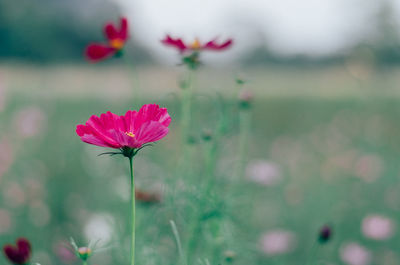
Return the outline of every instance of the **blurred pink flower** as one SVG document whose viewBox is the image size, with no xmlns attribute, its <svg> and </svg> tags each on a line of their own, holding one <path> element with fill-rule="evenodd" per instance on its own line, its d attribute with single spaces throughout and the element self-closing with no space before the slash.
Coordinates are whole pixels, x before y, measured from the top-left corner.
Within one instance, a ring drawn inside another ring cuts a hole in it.
<svg viewBox="0 0 400 265">
<path fill-rule="evenodd" d="M 370 252 L 362 246 L 357 243 L 353 242 L 345 244 L 345 245 L 341 247 L 340 254 L 341 258 L 344 263 L 351 265 L 366 265 L 370 264 L 372 256 Z"/>
<path fill-rule="evenodd" d="M 250 180 L 262 185 L 269 186 L 271 186 L 277 184 L 281 179 L 281 172 L 280 167 L 276 164 L 275 163 L 263 160 L 250 161 L 246 169 L 246 177 Z"/>
<path fill-rule="evenodd" d="M 34 137 L 38 135 L 46 129 L 47 123 L 47 118 L 45 114 L 41 109 L 37 107 L 31 106 L 32 107 L 27 107 L 23 109 L 16 113 L 14 120 L 14 124 L 17 134 L 23 138 L 27 138 Z"/>
<path fill-rule="evenodd" d="M 161 139 L 167 135 L 169 131 L 168 127 L 171 121 L 171 119 L 166 108 L 161 108 L 155 104 L 148 104 L 141 107 L 140 111 L 127 111 L 125 115 L 119 116 L 110 112 L 103 114 L 99 117 L 94 115 L 89 118 L 85 125 L 78 125 L 76 131 L 83 142 L 99 146 L 120 149 L 136 149 L 142 147 L 144 144 L 157 141 Z"/>
<path fill-rule="evenodd" d="M 8 138 L 6 137 L 2 137 L 0 141 L 0 179 L 8 170 L 14 161 L 14 151 L 10 142 Z"/>
<path fill-rule="evenodd" d="M 0 209 L 0 235 L 6 233 L 11 229 L 12 225 L 11 215 L 10 215 L 9 211 L 8 211 L 4 209 Z"/>
<path fill-rule="evenodd" d="M 25 191 L 25 192 L 30 204 L 32 205 L 41 200 L 45 197 L 46 191 L 45 193 L 45 189 L 41 181 L 38 180 L 33 178 L 31 178 L 24 181 Z"/>
<path fill-rule="evenodd" d="M 180 38 L 173 39 L 170 35 L 166 35 L 166 37 L 161 41 L 164 45 L 173 47 L 177 49 L 180 53 L 183 53 L 188 51 L 192 52 L 193 51 L 201 51 L 206 50 L 215 51 L 219 51 L 227 49 L 232 46 L 233 42 L 233 39 L 228 39 L 225 41 L 221 43 L 217 43 L 216 39 L 203 43 L 197 38 L 191 43 L 186 43 Z"/>
<path fill-rule="evenodd" d="M 120 24 L 119 28 L 114 25 L 114 23 L 110 22 L 106 23 L 104 27 L 104 33 L 108 43 L 104 44 L 105 43 L 92 43 L 88 45 L 85 51 L 85 54 L 88 60 L 92 62 L 98 62 L 114 55 L 122 55 L 122 51 L 129 37 L 128 20 L 124 17 L 120 17 Z"/>
<path fill-rule="evenodd" d="M 392 220 L 386 217 L 378 215 L 372 215 L 365 217 L 362 222 L 362 231 L 364 235 L 364 236 L 377 240 L 384 240 L 389 238 L 394 235 L 395 226 Z"/>
<path fill-rule="evenodd" d="M 70 249 L 66 246 L 69 246 L 70 243 L 66 241 L 62 241 L 54 244 L 53 248 L 54 252 L 62 263 L 68 264 L 77 259 L 72 249 Z"/>
<path fill-rule="evenodd" d="M 354 170 L 354 174 L 362 179 L 367 182 L 372 182 L 379 178 L 381 175 L 384 167 L 382 159 L 379 156 L 371 154 L 368 154 L 361 156 L 356 162 Z"/>
<path fill-rule="evenodd" d="M 16 182 L 10 182 L 4 187 L 3 192 L 3 196 L 6 203 L 8 205 L 12 207 L 18 207 L 26 203 L 26 196 L 23 189 L 22 189 L 21 185 Z"/>
<path fill-rule="evenodd" d="M 290 231 L 277 229 L 278 230 L 272 230 L 268 232 L 263 235 L 260 241 L 261 249 L 265 254 L 270 255 L 277 255 L 286 253 L 291 251 L 295 247 L 296 239 L 295 235 L 291 232 Z"/>
</svg>

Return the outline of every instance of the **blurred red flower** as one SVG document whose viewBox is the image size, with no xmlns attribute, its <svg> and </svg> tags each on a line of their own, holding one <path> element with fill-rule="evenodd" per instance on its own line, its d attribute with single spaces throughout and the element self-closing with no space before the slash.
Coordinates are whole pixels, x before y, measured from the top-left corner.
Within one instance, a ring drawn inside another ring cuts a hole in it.
<svg viewBox="0 0 400 265">
<path fill-rule="evenodd" d="M 167 35 L 161 42 L 165 45 L 174 47 L 179 50 L 180 53 L 188 52 L 201 51 L 207 50 L 214 51 L 219 51 L 227 49 L 233 44 L 233 40 L 231 39 L 226 40 L 226 41 L 221 43 L 217 43 L 215 39 L 205 43 L 201 43 L 200 40 L 196 38 L 192 43 L 186 43 L 180 38 L 173 39 L 170 35 Z"/>
<path fill-rule="evenodd" d="M 113 55 L 119 54 L 122 50 L 124 48 L 125 44 L 129 37 L 128 30 L 128 23 L 127 19 L 123 17 L 124 18 L 120 18 L 120 25 L 119 29 L 115 27 L 113 23 L 109 22 L 104 27 L 104 32 L 105 36 L 108 41 L 108 44 L 100 43 L 93 43 L 88 45 L 85 52 L 87 59 L 92 62 L 97 62 L 107 58 Z"/>
<path fill-rule="evenodd" d="M 183 64 L 187 66 L 191 69 L 197 69 L 201 63 L 199 59 L 200 52 L 208 50 L 211 51 L 221 51 L 229 48 L 233 43 L 233 39 L 228 39 L 224 42 L 218 44 L 215 39 L 204 43 L 201 43 L 199 39 L 196 38 L 192 43 L 185 43 L 182 39 L 178 38 L 175 39 L 168 35 L 160 42 L 167 46 L 175 47 L 179 51 L 182 56 L 181 60 Z"/>
<path fill-rule="evenodd" d="M 4 245 L 3 250 L 5 255 L 12 264 L 19 265 L 27 264 L 30 258 L 31 254 L 31 247 L 30 243 L 27 239 L 23 238 L 19 238 L 16 242 L 16 246 L 10 244 Z"/>
<path fill-rule="evenodd" d="M 148 104 L 141 107 L 140 111 L 127 111 L 125 115 L 119 116 L 110 112 L 103 114 L 99 117 L 95 115 L 91 116 L 85 125 L 78 125 L 76 131 L 83 142 L 99 146 L 120 149 L 122 154 L 126 156 L 134 155 L 133 150 L 140 148 L 145 144 L 158 141 L 167 135 L 169 131 L 168 127 L 171 121 L 171 118 L 168 113 L 166 108 L 161 108 L 156 104 Z"/>
</svg>

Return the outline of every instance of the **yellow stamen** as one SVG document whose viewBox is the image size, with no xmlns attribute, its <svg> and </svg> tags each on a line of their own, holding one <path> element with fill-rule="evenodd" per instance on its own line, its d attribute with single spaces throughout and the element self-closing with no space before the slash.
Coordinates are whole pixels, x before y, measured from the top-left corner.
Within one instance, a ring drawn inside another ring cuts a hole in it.
<svg viewBox="0 0 400 265">
<path fill-rule="evenodd" d="M 128 136 L 133 137 L 131 138 L 136 137 L 134 136 L 136 135 L 131 132 L 126 132 L 125 134 Z"/>
<path fill-rule="evenodd" d="M 120 39 L 115 39 L 111 40 L 109 44 L 110 44 L 111 47 L 118 50 L 122 49 L 124 45 L 124 41 Z"/>
<path fill-rule="evenodd" d="M 92 252 L 90 248 L 86 247 L 82 247 L 78 248 L 78 253 L 81 255 L 91 255 Z"/>
<path fill-rule="evenodd" d="M 199 39 L 196 38 L 194 42 L 190 45 L 190 48 L 196 50 L 201 48 L 201 44 L 199 40 Z"/>
</svg>

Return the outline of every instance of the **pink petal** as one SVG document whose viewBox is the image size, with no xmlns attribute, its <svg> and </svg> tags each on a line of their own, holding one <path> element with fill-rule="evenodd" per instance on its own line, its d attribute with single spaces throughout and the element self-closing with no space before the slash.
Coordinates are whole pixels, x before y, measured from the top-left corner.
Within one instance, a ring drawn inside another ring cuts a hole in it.
<svg viewBox="0 0 400 265">
<path fill-rule="evenodd" d="M 171 46 L 177 48 L 181 53 L 187 50 L 188 48 L 180 38 L 176 39 L 174 39 L 169 35 L 168 35 L 161 41 L 164 45 L 169 46 Z"/>
<path fill-rule="evenodd" d="M 118 143 L 112 136 L 110 133 L 110 129 L 116 129 L 113 126 L 115 117 L 119 118 L 118 116 L 110 112 L 106 114 L 102 114 L 100 118 L 94 115 L 90 117 L 85 126 L 81 125 L 78 125 L 76 131 L 79 136 L 81 136 L 82 141 L 90 143 L 96 145 L 117 148 L 122 147 Z"/>
<path fill-rule="evenodd" d="M 129 37 L 128 22 L 127 18 L 123 17 L 121 18 L 120 19 L 120 25 L 119 38 L 123 40 L 124 41 L 126 41 Z"/>
<path fill-rule="evenodd" d="M 88 60 L 92 62 L 96 62 L 100 61 L 109 57 L 115 53 L 115 49 L 111 47 L 101 44 L 90 44 L 86 49 L 85 54 Z"/>
<path fill-rule="evenodd" d="M 129 110 L 128 110 L 125 115 L 126 116 L 121 116 L 121 120 L 123 120 L 126 128 L 126 131 L 131 132 L 132 132 L 136 131 L 136 127 L 137 128 L 140 126 L 136 126 L 137 122 L 137 116 L 138 112 L 134 110 L 133 111 Z"/>
<path fill-rule="evenodd" d="M 207 43 L 203 46 L 203 49 L 212 50 L 216 51 L 223 50 L 228 48 L 233 44 L 233 40 L 232 39 L 228 39 L 228 40 L 221 44 L 216 43 L 216 40 L 213 40 Z"/>
<path fill-rule="evenodd" d="M 109 22 L 105 24 L 104 29 L 104 33 L 107 39 L 110 40 L 116 39 L 119 38 L 119 30 L 116 28 L 112 22 Z"/>
<path fill-rule="evenodd" d="M 139 128 L 139 129 L 136 134 L 137 141 L 141 143 L 141 145 L 148 143 L 157 141 L 161 139 L 167 135 L 169 131 L 169 128 L 156 121 L 149 121 L 145 123 Z"/>
<path fill-rule="evenodd" d="M 168 113 L 166 108 L 160 108 L 159 105 L 155 104 L 147 104 L 142 106 L 137 115 L 137 126 L 136 128 L 140 127 L 144 122 L 149 121 L 156 121 L 161 123 L 161 124 L 168 127 L 171 121 L 171 118 Z"/>
</svg>

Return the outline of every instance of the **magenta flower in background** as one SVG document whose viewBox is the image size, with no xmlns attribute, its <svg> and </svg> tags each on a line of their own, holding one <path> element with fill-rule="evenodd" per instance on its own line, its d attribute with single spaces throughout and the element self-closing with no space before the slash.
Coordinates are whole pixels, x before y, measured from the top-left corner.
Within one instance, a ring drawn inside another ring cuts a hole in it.
<svg viewBox="0 0 400 265">
<path fill-rule="evenodd" d="M 202 51 L 206 50 L 213 51 L 221 51 L 227 49 L 233 44 L 233 40 L 232 39 L 228 39 L 222 43 L 218 43 L 215 39 L 204 43 L 201 43 L 199 39 L 196 38 L 192 43 L 186 43 L 180 38 L 173 39 L 170 35 L 168 35 L 161 41 L 164 45 L 169 46 L 171 46 L 177 49 L 180 53 L 197 51 Z"/>
<path fill-rule="evenodd" d="M 4 253 L 7 258 L 12 264 L 21 265 L 27 264 L 30 258 L 31 254 L 31 245 L 29 241 L 27 239 L 23 238 L 19 238 L 16 242 L 16 246 L 9 244 L 5 245 L 3 248 Z"/>
<path fill-rule="evenodd" d="M 192 43 L 186 43 L 180 38 L 173 39 L 170 35 L 166 35 L 166 37 L 161 41 L 164 45 L 172 47 L 178 50 L 182 57 L 182 64 L 187 65 L 191 69 L 197 69 L 200 64 L 199 56 L 201 52 L 206 51 L 222 51 L 227 49 L 231 47 L 233 43 L 233 39 L 228 39 L 220 43 L 216 41 L 216 39 L 206 42 L 201 42 L 197 37 Z"/>
<path fill-rule="evenodd" d="M 166 108 L 161 108 L 156 104 L 148 104 L 141 107 L 140 111 L 127 111 L 125 115 L 119 116 L 110 112 L 103 114 L 99 117 L 95 115 L 91 116 L 85 125 L 78 125 L 76 131 L 83 142 L 103 147 L 107 147 L 116 149 L 120 149 L 122 154 L 126 156 L 135 155 L 135 150 L 139 149 L 146 144 L 158 141 L 167 135 L 169 131 L 168 127 L 171 121 L 171 118 L 168 113 Z"/>
<path fill-rule="evenodd" d="M 86 56 L 89 61 L 93 62 L 97 62 L 105 59 L 117 54 L 122 51 L 129 37 L 128 31 L 128 22 L 127 18 L 123 17 L 120 20 L 120 24 L 119 28 L 115 26 L 112 22 L 108 22 L 104 27 L 104 33 L 108 43 L 92 43 L 88 45 L 85 51 Z"/>
</svg>

